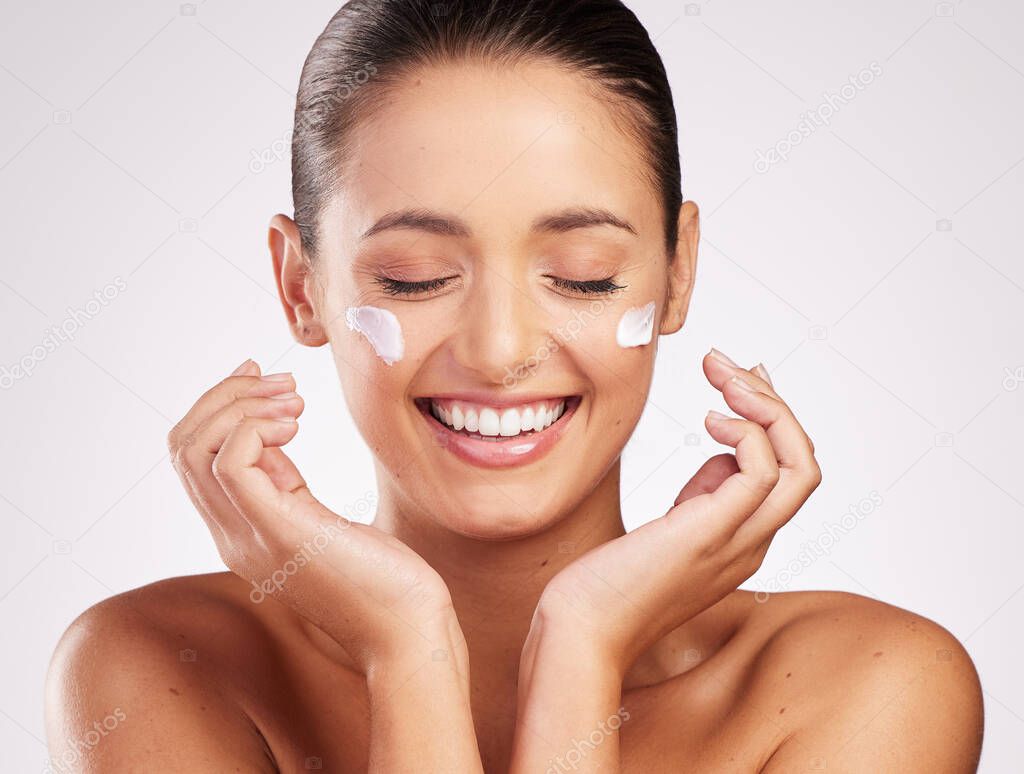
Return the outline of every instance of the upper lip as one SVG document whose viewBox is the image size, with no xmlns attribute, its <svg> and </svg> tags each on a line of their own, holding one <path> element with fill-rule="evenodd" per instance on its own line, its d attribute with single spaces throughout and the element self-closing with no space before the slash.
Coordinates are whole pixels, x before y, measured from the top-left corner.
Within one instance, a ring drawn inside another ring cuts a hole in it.
<svg viewBox="0 0 1024 774">
<path fill-rule="evenodd" d="M 576 393 L 567 392 L 559 393 L 555 392 L 507 393 L 495 393 L 484 391 L 459 391 L 430 394 L 421 396 L 418 400 L 441 400 L 460 401 L 471 404 L 495 407 L 515 407 L 523 405 L 547 401 L 551 401 L 574 397 Z"/>
</svg>

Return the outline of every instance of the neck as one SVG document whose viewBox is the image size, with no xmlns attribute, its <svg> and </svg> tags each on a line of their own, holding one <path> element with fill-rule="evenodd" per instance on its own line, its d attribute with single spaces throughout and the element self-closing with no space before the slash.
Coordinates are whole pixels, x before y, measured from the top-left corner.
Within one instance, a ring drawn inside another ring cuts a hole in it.
<svg viewBox="0 0 1024 774">
<path fill-rule="evenodd" d="M 502 737 L 514 719 L 516 684 L 520 655 L 538 600 L 549 580 L 565 566 L 593 548 L 624 534 L 619 498 L 620 463 L 617 459 L 600 482 L 574 510 L 541 533 L 511 540 L 487 541 L 455 534 L 432 521 L 428 515 L 413 511 L 383 490 L 374 525 L 403 541 L 437 571 L 447 584 L 469 649 L 476 721 L 496 737 Z"/>
<path fill-rule="evenodd" d="M 561 569 L 591 549 L 624 534 L 619 499 L 619 461 L 616 461 L 591 493 L 568 514 L 542 532 L 512 540 L 488 541 L 453 533 L 421 513 L 410 513 L 406 505 L 383 491 L 374 526 L 396 537 L 415 551 L 440 574 L 448 586 L 461 624 L 468 641 L 483 635 L 522 633 L 524 637 L 540 595 L 549 580 Z"/>
</svg>

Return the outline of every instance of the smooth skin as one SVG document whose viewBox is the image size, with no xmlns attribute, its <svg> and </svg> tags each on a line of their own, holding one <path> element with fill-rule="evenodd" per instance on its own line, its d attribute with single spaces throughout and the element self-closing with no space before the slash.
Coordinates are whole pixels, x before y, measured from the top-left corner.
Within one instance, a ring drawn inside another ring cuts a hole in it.
<svg viewBox="0 0 1024 774">
<path fill-rule="evenodd" d="M 48 682 L 48 731 L 53 759 L 76 756 L 75 770 L 91 772 L 565 772 L 972 772 L 978 764 L 982 727 L 981 689 L 970 657 L 949 631 L 913 613 L 850 593 L 790 592 L 763 599 L 737 588 L 758 569 L 775 535 L 805 504 L 822 479 L 813 444 L 762 365 L 745 369 L 714 349 L 702 359 L 703 374 L 735 416 L 707 414 L 706 432 L 733 452 L 713 456 L 692 476 L 663 514 L 627 535 L 621 523 L 619 457 L 644 408 L 657 346 L 618 349 L 613 330 L 623 310 L 657 300 L 656 333 L 669 336 L 683 327 L 693 289 L 699 238 L 698 207 L 687 201 L 678 212 L 680 238 L 673 255 L 663 254 L 660 202 L 641 174 L 642 156 L 607 104 L 570 73 L 537 63 L 504 70 L 468 63 L 421 71 L 356 132 L 355 158 L 321 216 L 319 253 L 306 255 L 293 220 L 275 215 L 268 240 L 282 303 L 295 340 L 310 346 L 330 345 L 349 409 L 375 460 L 379 500 L 373 525 L 354 523 L 316 499 L 282 447 L 296 437 L 304 404 L 292 374 L 265 374 L 249 359 L 203 395 L 168 435 L 173 464 L 230 572 L 166 580 L 113 597 L 88 610 L 68 629 L 55 654 Z M 437 445 L 413 399 L 462 389 L 506 394 L 502 379 L 593 297 L 569 292 L 553 278 L 591 281 L 611 275 L 619 286 L 600 313 L 511 392 L 582 396 L 564 435 L 540 462 L 501 470 L 474 467 Z M 346 307 L 368 304 L 392 309 L 406 332 L 406 357 L 389 367 L 343 322 Z M 536 229 L 541 216 L 579 206 L 600 207 L 632 225 Z M 405 225 L 364 236 L 381 215 L 408 207 L 443 215 L 445 228 Z M 411 298 L 383 292 L 381 276 L 417 282 L 445 277 L 443 285 Z M 126 719 L 92 747 L 78 743 L 86 729 L 116 708 Z M 268 595 L 257 592 L 273 576 L 283 579 Z"/>
</svg>

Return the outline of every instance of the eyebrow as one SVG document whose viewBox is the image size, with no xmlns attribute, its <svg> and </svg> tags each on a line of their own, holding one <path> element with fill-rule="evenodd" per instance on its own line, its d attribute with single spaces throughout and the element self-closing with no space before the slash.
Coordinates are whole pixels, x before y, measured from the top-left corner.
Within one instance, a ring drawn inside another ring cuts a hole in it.
<svg viewBox="0 0 1024 774">
<path fill-rule="evenodd" d="M 442 236 L 468 238 L 473 234 L 468 225 L 458 217 L 421 209 L 404 209 L 385 214 L 360 237 L 360 242 L 387 230 L 398 229 L 417 230 Z M 540 216 L 533 221 L 531 228 L 532 233 L 564 233 L 577 229 L 601 226 L 612 226 L 637 236 L 638 232 L 632 224 L 606 209 L 590 207 L 571 207 L 560 211 Z"/>
</svg>

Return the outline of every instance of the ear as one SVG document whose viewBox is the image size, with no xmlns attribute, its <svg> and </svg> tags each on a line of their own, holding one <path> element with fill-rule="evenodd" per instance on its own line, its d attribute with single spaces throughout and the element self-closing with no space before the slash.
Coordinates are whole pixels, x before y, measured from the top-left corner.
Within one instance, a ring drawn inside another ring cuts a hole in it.
<svg viewBox="0 0 1024 774">
<path fill-rule="evenodd" d="M 678 238 L 673 259 L 669 267 L 668 301 L 660 325 L 660 335 L 666 335 L 674 333 L 682 327 L 685 321 L 694 285 L 700 232 L 699 217 L 699 209 L 693 201 L 686 201 L 681 206 L 678 219 Z"/>
<path fill-rule="evenodd" d="M 278 292 L 294 339 L 305 346 L 318 347 L 327 342 L 324 328 L 316 315 L 319 304 L 317 279 L 313 269 L 302 250 L 300 233 L 297 224 L 290 218 L 282 214 L 277 214 L 272 219 L 269 226 L 268 240 Z"/>
</svg>

